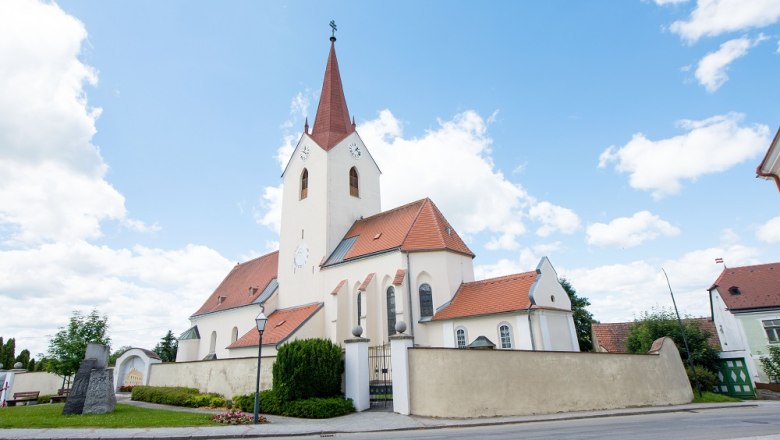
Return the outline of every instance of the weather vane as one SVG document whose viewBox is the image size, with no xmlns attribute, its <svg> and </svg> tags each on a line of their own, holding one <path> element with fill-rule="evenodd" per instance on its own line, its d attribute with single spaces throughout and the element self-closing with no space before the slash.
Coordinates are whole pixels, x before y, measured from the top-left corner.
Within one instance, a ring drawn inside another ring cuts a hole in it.
<svg viewBox="0 0 780 440">
<path fill-rule="evenodd" d="M 329 24 L 332 29 L 332 33 L 331 40 L 335 41 L 335 31 L 337 31 L 337 26 L 335 22 L 335 20 L 331 20 Z"/>
</svg>

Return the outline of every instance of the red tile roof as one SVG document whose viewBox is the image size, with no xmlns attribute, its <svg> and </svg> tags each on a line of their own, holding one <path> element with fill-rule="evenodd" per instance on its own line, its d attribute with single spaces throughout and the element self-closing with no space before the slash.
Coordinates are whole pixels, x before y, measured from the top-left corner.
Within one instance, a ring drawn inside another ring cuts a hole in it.
<svg viewBox="0 0 780 440">
<path fill-rule="evenodd" d="M 620 322 L 616 323 L 592 323 L 592 331 L 598 342 L 598 345 L 608 352 L 615 353 L 623 353 L 628 352 L 627 343 L 630 327 L 636 322 Z M 693 318 L 691 319 L 683 319 L 684 324 L 691 322 L 696 323 L 700 329 L 709 333 L 708 344 L 719 352 L 721 348 L 719 337 L 713 321 L 708 318 Z"/>
<path fill-rule="evenodd" d="M 290 336 L 307 320 L 323 307 L 323 303 L 314 303 L 306 305 L 285 309 L 278 309 L 269 316 L 263 336 L 263 345 L 274 345 L 283 342 Z M 259 342 L 259 335 L 255 327 L 253 328 L 236 341 L 226 348 L 230 349 L 257 346 Z"/>
<path fill-rule="evenodd" d="M 529 293 L 531 287 L 538 275 L 536 271 L 527 272 L 462 284 L 449 304 L 435 314 L 432 320 L 442 320 L 463 317 L 515 311 L 528 309 L 530 304 Z"/>
<path fill-rule="evenodd" d="M 402 284 L 405 277 L 406 271 L 405 269 L 398 269 L 395 276 L 393 281 L 392 284 L 397 286 Z"/>
<path fill-rule="evenodd" d="M 370 273 L 361 284 L 358 289 L 360 291 L 365 291 L 368 286 L 373 279 L 375 275 L 375 273 Z"/>
<path fill-rule="evenodd" d="M 466 245 L 430 199 L 426 198 L 367 218 L 356 221 L 345 235 L 344 239 L 357 238 L 354 243 L 344 256 L 344 261 L 375 253 L 398 248 L 404 251 L 448 250 L 474 257 L 474 255 Z"/>
<path fill-rule="evenodd" d="M 623 353 L 627 352 L 627 341 L 629 329 L 635 322 L 623 322 L 619 323 L 592 323 L 592 331 L 595 336 L 599 346 L 608 352 L 615 353 Z"/>
<path fill-rule="evenodd" d="M 278 251 L 257 258 L 234 266 L 226 277 L 193 316 L 219 311 L 250 304 L 259 296 L 270 282 L 277 277 L 278 267 Z M 249 292 L 249 288 L 253 288 L 251 296 Z"/>
<path fill-rule="evenodd" d="M 333 290 L 332 289 L 331 295 L 337 295 L 338 293 L 341 289 L 347 282 L 347 280 L 345 279 L 339 282 Z"/>
<path fill-rule="evenodd" d="M 355 131 L 354 126 L 350 120 L 335 51 L 334 39 L 331 44 L 319 103 L 311 136 L 324 150 L 328 151 L 349 134 Z"/>
<path fill-rule="evenodd" d="M 780 307 L 780 263 L 766 264 L 731 268 L 725 268 L 710 289 L 717 287 L 726 306 L 731 310 L 776 307 Z M 736 295 L 729 292 L 730 287 L 738 287 L 740 294 Z"/>
</svg>

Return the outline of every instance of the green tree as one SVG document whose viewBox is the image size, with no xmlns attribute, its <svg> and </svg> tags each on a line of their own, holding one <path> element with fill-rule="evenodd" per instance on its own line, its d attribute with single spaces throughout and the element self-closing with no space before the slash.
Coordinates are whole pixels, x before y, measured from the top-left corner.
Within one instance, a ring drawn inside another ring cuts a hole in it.
<svg viewBox="0 0 780 440">
<path fill-rule="evenodd" d="M 9 338 L 5 345 L 3 349 L 3 355 L 1 363 L 5 366 L 6 369 L 12 369 L 15 363 L 15 338 Z"/>
<path fill-rule="evenodd" d="M 26 369 L 28 369 L 29 365 L 31 359 L 29 350 L 25 349 L 20 352 L 20 353 L 15 359 L 15 363 L 20 363 L 22 364 L 21 368 Z"/>
<path fill-rule="evenodd" d="M 175 362 L 177 353 L 178 346 L 178 342 L 170 329 L 161 339 L 161 342 L 157 344 L 153 350 L 160 357 L 163 362 Z"/>
<path fill-rule="evenodd" d="M 276 361 L 273 366 L 273 390 L 281 401 L 286 402 L 317 397 L 331 397 L 341 394 L 341 377 L 344 370 L 341 348 L 329 340 L 321 339 L 302 339 L 283 344 L 278 350 Z"/>
<path fill-rule="evenodd" d="M 687 365 L 688 355 L 685 351 L 685 346 L 679 324 L 673 311 L 661 309 L 650 312 L 645 312 L 630 326 L 627 341 L 627 350 L 632 353 L 645 353 L 650 350 L 652 344 L 656 339 L 667 336 L 673 339 L 679 351 L 683 362 Z M 709 345 L 708 339 L 711 335 L 706 330 L 702 330 L 695 320 L 687 318 L 683 321 L 683 326 L 694 365 L 703 367 L 712 372 L 717 372 L 718 352 Z"/>
<path fill-rule="evenodd" d="M 46 369 L 64 378 L 71 376 L 76 372 L 86 353 L 87 344 L 91 342 L 106 345 L 110 345 L 110 338 L 107 334 L 108 330 L 108 316 L 100 316 L 97 310 L 93 310 L 90 314 L 86 316 L 78 311 L 73 311 L 67 327 L 62 327 L 49 343 Z"/>
<path fill-rule="evenodd" d="M 576 290 L 567 279 L 561 278 L 559 282 L 569 296 L 573 313 L 573 317 L 580 351 L 593 351 L 592 332 L 593 315 L 585 308 L 591 304 L 587 298 L 578 296 Z"/>
<path fill-rule="evenodd" d="M 780 382 L 780 346 L 772 345 L 768 347 L 769 353 L 767 357 L 761 356 L 760 361 L 765 373 L 768 377 L 770 382 L 775 383 Z"/>
</svg>

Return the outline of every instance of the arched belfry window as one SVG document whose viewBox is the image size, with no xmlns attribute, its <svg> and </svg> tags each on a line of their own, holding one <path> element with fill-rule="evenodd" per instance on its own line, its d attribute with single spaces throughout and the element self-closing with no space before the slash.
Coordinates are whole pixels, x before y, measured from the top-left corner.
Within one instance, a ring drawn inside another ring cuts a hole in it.
<svg viewBox="0 0 780 440">
<path fill-rule="evenodd" d="M 301 181 L 300 198 L 301 200 L 306 198 L 308 194 L 308 170 L 304 168 L 304 169 L 301 176 Z"/>
<path fill-rule="evenodd" d="M 396 327 L 396 313 L 395 296 L 394 287 L 390 286 L 387 290 L 387 313 L 388 335 L 392 335 L 396 334 L 395 325 Z"/>
<path fill-rule="evenodd" d="M 362 292 L 358 292 L 356 301 L 357 313 L 357 321 L 358 325 L 360 325 L 362 313 Z"/>
<path fill-rule="evenodd" d="M 421 318 L 429 317 L 433 316 L 432 290 L 430 285 L 424 282 L 419 288 L 419 292 L 420 312 Z"/>
<path fill-rule="evenodd" d="M 349 172 L 349 177 L 350 195 L 355 197 L 359 197 L 359 181 L 357 171 L 355 167 L 352 167 Z"/>
</svg>

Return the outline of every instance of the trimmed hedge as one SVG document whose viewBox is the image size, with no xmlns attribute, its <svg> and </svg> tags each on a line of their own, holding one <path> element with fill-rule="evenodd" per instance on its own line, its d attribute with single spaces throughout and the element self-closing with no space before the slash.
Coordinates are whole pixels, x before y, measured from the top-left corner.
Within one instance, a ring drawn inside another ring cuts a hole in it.
<svg viewBox="0 0 780 440">
<path fill-rule="evenodd" d="M 341 348 L 329 340 L 321 339 L 305 339 L 290 342 L 281 346 L 278 351 L 276 361 L 273 366 L 273 389 L 281 401 L 287 402 L 315 397 L 330 397 L 339 395 L 341 391 L 341 377 L 344 370 Z"/>
<path fill-rule="evenodd" d="M 260 409 L 262 413 L 293 417 L 317 419 L 336 417 L 354 412 L 354 406 L 352 400 L 340 396 L 324 398 L 312 398 L 287 402 L 283 402 L 273 390 L 265 390 L 260 393 Z M 254 392 L 246 395 L 235 396 L 233 401 L 241 410 L 252 414 L 254 410 Z"/>
<path fill-rule="evenodd" d="M 215 393 L 199 393 L 198 388 L 171 387 L 135 386 L 132 391 L 131 396 L 132 400 L 176 406 L 191 407 L 225 407 L 227 403 L 225 399 L 220 395 Z"/>
</svg>

